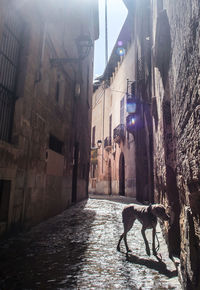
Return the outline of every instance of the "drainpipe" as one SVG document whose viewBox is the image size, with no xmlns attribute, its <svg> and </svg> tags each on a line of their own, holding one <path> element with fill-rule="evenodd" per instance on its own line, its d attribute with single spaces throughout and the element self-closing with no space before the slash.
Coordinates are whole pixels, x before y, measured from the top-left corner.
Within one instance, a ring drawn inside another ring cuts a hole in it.
<svg viewBox="0 0 200 290">
<path fill-rule="evenodd" d="M 105 0 L 105 67 L 107 66 L 108 60 L 108 32 L 107 17 L 107 0 Z"/>
<path fill-rule="evenodd" d="M 105 0 L 105 67 L 107 66 L 108 60 L 108 32 L 107 17 L 107 0 Z M 106 80 L 104 80 L 103 89 L 104 89 L 103 100 L 103 106 L 102 110 L 103 112 L 103 118 L 102 127 L 103 125 L 102 132 L 102 175 L 103 173 L 103 169 L 104 153 L 104 126 L 105 110 L 105 96 L 106 84 Z"/>
</svg>

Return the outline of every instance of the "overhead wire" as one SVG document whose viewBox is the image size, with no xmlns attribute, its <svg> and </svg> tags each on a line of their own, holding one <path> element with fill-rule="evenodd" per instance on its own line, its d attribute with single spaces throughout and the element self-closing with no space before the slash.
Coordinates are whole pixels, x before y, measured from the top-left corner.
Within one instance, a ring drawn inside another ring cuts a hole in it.
<svg viewBox="0 0 200 290">
<path fill-rule="evenodd" d="M 100 87 L 102 88 L 102 90 L 98 96 L 98 101 L 94 104 L 97 105 L 101 102 L 101 98 L 104 92 L 104 88 Z M 121 91 L 110 89 L 112 91 L 125 94 L 128 92 L 122 91 Z"/>
</svg>

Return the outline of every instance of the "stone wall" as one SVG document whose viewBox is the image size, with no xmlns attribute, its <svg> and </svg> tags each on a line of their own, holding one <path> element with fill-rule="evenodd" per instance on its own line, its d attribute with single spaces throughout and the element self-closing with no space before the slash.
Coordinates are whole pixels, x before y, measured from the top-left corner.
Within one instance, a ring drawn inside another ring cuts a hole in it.
<svg viewBox="0 0 200 290">
<path fill-rule="evenodd" d="M 200 110 L 199 83 L 199 35 L 200 31 L 199 22 L 199 1 L 195 0 L 193 1 L 163 1 L 163 7 L 166 11 L 157 11 L 156 5 L 160 1 L 154 1 L 154 18 L 155 36 L 154 40 L 155 56 L 154 63 L 157 68 L 154 68 L 155 86 L 155 93 L 157 108 L 157 122 L 154 115 L 154 154 L 155 176 L 155 196 L 156 200 L 170 206 L 173 219 L 171 228 L 168 229 L 169 248 L 173 255 L 180 255 L 182 282 L 185 289 L 199 289 L 200 285 L 200 275 L 199 264 L 200 250 L 199 246 L 200 236 L 199 232 L 200 200 L 200 179 L 199 164 L 200 160 L 199 149 L 199 114 Z M 170 48 L 169 52 L 162 50 L 164 46 Z M 174 240 L 174 231 L 178 238 Z M 168 24 L 166 30 L 166 20 Z"/>
</svg>

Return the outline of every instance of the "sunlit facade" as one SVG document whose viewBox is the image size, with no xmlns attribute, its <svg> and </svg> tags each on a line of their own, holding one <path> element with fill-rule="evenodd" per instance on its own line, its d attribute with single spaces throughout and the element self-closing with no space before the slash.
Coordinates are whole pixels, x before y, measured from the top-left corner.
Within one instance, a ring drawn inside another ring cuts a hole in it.
<svg viewBox="0 0 200 290">
<path fill-rule="evenodd" d="M 117 40 L 111 56 L 103 76 L 99 78 L 98 82 L 94 86 L 92 113 L 92 152 L 96 150 L 96 156 L 91 161 L 89 191 L 98 194 L 104 193 L 110 195 L 112 194 L 125 196 L 136 197 L 136 182 L 135 159 L 135 143 L 133 135 L 126 130 L 126 118 L 128 114 L 127 108 L 127 78 L 132 83 L 135 79 L 135 73 L 133 69 L 135 65 L 133 56 L 135 53 L 131 31 L 129 29 L 131 24 L 129 16 L 128 16 Z M 131 94 L 130 84 L 128 90 Z M 101 143 L 97 144 L 100 139 Z"/>
</svg>

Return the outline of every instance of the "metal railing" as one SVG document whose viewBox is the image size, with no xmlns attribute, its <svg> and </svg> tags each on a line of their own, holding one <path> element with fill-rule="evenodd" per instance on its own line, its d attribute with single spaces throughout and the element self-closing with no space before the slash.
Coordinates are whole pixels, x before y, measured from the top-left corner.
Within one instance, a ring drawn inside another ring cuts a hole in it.
<svg viewBox="0 0 200 290">
<path fill-rule="evenodd" d="M 125 125 L 123 124 L 119 124 L 113 131 L 113 138 L 116 143 L 120 143 L 120 141 L 123 141 L 125 137 Z"/>
<path fill-rule="evenodd" d="M 9 13 L 6 18 L 5 21 L 2 36 L 0 47 L 0 139 L 6 141 L 10 141 L 11 132 L 13 119 L 16 90 L 16 85 L 18 69 L 19 59 L 20 46 L 21 42 L 22 24 L 20 17 L 15 13 Z"/>
<path fill-rule="evenodd" d="M 9 141 L 10 139 L 11 127 L 13 115 L 14 105 L 13 99 L 14 100 L 13 94 L 8 91 L 0 85 L 0 140 Z"/>
</svg>

